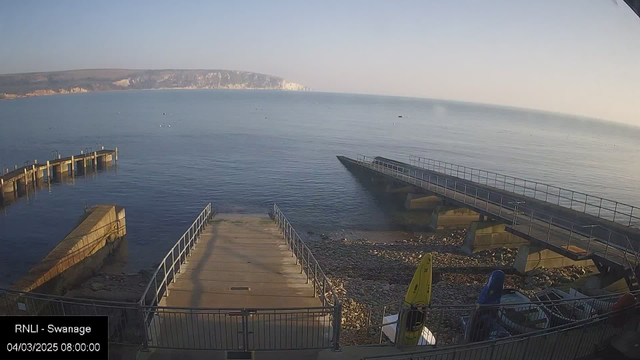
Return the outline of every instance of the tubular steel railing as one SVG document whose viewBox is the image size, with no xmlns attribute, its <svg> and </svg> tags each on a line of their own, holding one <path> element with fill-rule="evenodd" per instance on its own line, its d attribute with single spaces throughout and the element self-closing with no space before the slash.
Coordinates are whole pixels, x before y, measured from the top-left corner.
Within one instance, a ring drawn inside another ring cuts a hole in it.
<svg viewBox="0 0 640 360">
<path fill-rule="evenodd" d="M 510 227 L 520 234 L 525 234 L 536 240 L 551 245 L 558 251 L 570 253 L 576 257 L 581 257 L 594 254 L 600 257 L 618 264 L 623 267 L 632 261 L 634 267 L 640 263 L 638 252 L 627 236 L 598 225 L 583 225 L 538 210 L 528 206 L 519 199 L 507 196 L 502 193 L 494 192 L 486 188 L 470 184 L 466 181 L 451 179 L 447 176 L 404 167 L 396 163 L 362 155 L 357 155 L 357 162 L 361 165 L 381 173 L 420 187 L 458 202 L 472 209 L 503 221 Z"/>
<path fill-rule="evenodd" d="M 308 279 L 314 283 L 314 296 L 319 296 L 323 306 L 294 308 L 205 308 L 158 306 L 162 297 L 167 295 L 169 284 L 174 281 L 198 240 L 199 236 L 215 213 L 208 204 L 189 228 L 162 260 L 137 303 L 124 303 L 83 299 L 72 299 L 63 297 L 0 289 L 0 315 L 109 315 L 109 342 L 119 344 L 138 345 L 144 349 L 153 348 L 225 350 L 280 350 L 340 348 L 341 305 L 332 287 L 314 257 L 278 208 L 274 205 L 274 219 L 283 231 L 283 235 Z"/>
<path fill-rule="evenodd" d="M 454 305 L 404 306 L 398 303 L 375 307 L 369 310 L 369 319 L 362 319 L 369 324 L 361 324 L 363 329 L 376 329 L 379 333 L 379 344 L 383 343 L 383 328 L 393 324 L 398 330 L 394 339 L 388 338 L 388 343 L 400 348 L 406 345 L 402 343 L 406 323 L 412 314 L 420 313 L 424 315 L 424 324 L 430 335 L 429 345 L 435 347 L 456 345 L 464 343 L 485 341 L 539 331 L 554 332 L 568 324 L 606 314 L 612 311 L 612 306 L 623 294 L 613 293 L 611 294 L 591 297 L 583 296 L 576 296 L 566 299 L 551 300 L 541 296 L 542 300 L 494 305 L 480 305 L 476 304 Z M 383 316 L 399 312 L 398 320 L 386 322 Z M 640 296 L 640 291 L 633 291 L 631 295 Z"/>
<path fill-rule="evenodd" d="M 609 220 L 627 226 L 640 227 L 640 210 L 634 206 L 616 201 L 556 186 L 512 176 L 432 159 L 410 155 L 409 160 L 411 165 L 447 175 L 453 176 L 484 185 L 530 197 L 549 203 L 592 215 L 602 219 Z"/>
<path fill-rule="evenodd" d="M 273 206 L 273 219 L 282 232 L 284 238 L 300 266 L 301 273 L 305 273 L 307 277 L 307 284 L 310 280 L 314 287 L 314 293 L 319 295 L 323 306 L 332 306 L 340 304 L 337 295 L 328 279 L 310 250 L 302 240 L 296 231 L 285 216 L 275 203 Z"/>
<path fill-rule="evenodd" d="M 333 322 L 332 327 L 333 334 L 332 335 L 333 347 L 335 350 L 339 349 L 339 345 L 341 322 L 341 314 L 342 306 L 333 287 L 310 250 L 298 234 L 286 217 L 274 202 L 272 216 L 274 221 L 279 227 L 286 242 L 300 267 L 301 273 L 305 273 L 307 278 L 307 284 L 310 280 L 314 288 L 314 296 L 319 296 L 323 307 L 328 307 L 332 308 L 332 318 Z"/>
<path fill-rule="evenodd" d="M 476 342 L 462 341 L 457 345 L 443 346 L 424 346 L 424 350 L 405 352 L 401 354 L 368 356 L 361 359 L 413 360 L 460 359 L 485 359 L 489 360 L 506 359 L 562 359 L 573 360 L 593 353 L 598 345 L 616 335 L 626 331 L 637 331 L 640 324 L 640 304 L 635 304 L 628 307 L 616 310 L 612 310 L 595 316 L 557 326 L 519 334 L 514 336 L 491 338 Z M 493 310 L 495 315 L 501 313 L 487 307 L 485 316 Z M 470 316 L 476 316 L 479 310 L 475 310 Z"/>
<path fill-rule="evenodd" d="M 141 307 L 135 303 L 129 303 L 97 300 L 66 298 L 65 297 L 17 291 L 6 289 L 0 289 L 0 316 L 13 315 L 61 315 L 65 316 L 88 315 L 105 315 L 109 317 L 109 342 L 114 344 L 143 345 L 144 341 L 144 325 Z"/>
<path fill-rule="evenodd" d="M 209 220 L 216 214 L 211 209 L 211 203 L 209 203 L 202 211 L 196 219 L 169 251 L 162 260 L 153 274 L 138 303 L 143 306 L 154 306 L 158 305 L 160 299 L 167 294 L 168 286 L 170 282 L 174 282 L 178 273 L 190 254 L 197 241 L 199 236 L 207 225 Z"/>
<path fill-rule="evenodd" d="M 284 350 L 336 348 L 338 342 L 335 338 L 335 321 L 333 307 L 285 308 L 269 309 L 250 308 L 210 308 L 146 307 L 145 312 L 155 314 L 148 327 L 149 348 L 241 350 L 245 351 L 258 350 Z"/>
</svg>

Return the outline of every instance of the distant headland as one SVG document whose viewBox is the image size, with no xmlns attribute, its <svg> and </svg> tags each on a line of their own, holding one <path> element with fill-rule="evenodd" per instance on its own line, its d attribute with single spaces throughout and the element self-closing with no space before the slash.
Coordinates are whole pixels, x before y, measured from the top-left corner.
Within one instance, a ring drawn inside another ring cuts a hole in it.
<svg viewBox="0 0 640 360">
<path fill-rule="evenodd" d="M 223 70 L 194 70 L 174 69 L 152 70 L 112 69 L 88 69 L 81 70 L 12 74 L 0 75 L 0 99 L 12 99 L 28 97 L 51 95 L 102 91 L 135 90 L 190 89 L 252 89 L 275 90 L 292 90 L 301 91 L 310 89 L 299 84 L 287 81 L 281 77 L 245 71 Z"/>
</svg>

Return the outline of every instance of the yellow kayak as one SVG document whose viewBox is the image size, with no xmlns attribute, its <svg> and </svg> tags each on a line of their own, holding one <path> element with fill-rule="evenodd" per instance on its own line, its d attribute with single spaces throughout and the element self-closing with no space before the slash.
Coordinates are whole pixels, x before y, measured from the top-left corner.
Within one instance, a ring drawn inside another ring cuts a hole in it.
<svg viewBox="0 0 640 360">
<path fill-rule="evenodd" d="M 406 308 L 413 306 L 426 306 L 430 304 L 432 283 L 432 254 L 428 253 L 423 256 L 419 265 L 413 277 L 406 295 L 404 303 Z M 418 310 L 411 310 L 407 312 L 407 317 L 405 323 L 405 333 L 404 346 L 413 346 L 417 345 L 422 333 L 424 325 L 426 312 Z"/>
</svg>

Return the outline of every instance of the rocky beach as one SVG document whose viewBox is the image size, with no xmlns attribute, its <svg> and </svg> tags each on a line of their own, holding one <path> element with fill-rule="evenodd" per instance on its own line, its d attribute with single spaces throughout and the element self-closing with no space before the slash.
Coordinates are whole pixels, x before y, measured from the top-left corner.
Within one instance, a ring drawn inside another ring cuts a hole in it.
<svg viewBox="0 0 640 360">
<path fill-rule="evenodd" d="M 516 288 L 528 297 L 548 287 L 567 284 L 591 272 L 592 269 L 574 266 L 554 269 L 536 269 L 525 276 L 516 273 L 512 267 L 518 250 L 503 248 L 478 252 L 471 255 L 465 254 L 460 250 L 466 230 L 448 230 L 435 233 L 417 233 L 401 231 L 382 231 L 374 232 L 341 230 L 327 234 L 308 232 L 306 242 L 334 287 L 343 305 L 343 318 L 342 341 L 343 345 L 366 344 L 376 344 L 386 339 L 379 333 L 383 314 L 396 314 L 421 257 L 430 251 L 434 256 L 433 269 L 432 305 L 455 305 L 474 304 L 490 273 L 498 268 L 506 273 L 504 288 Z M 438 318 L 428 319 L 426 325 L 432 324 L 437 327 L 438 342 L 455 343 L 462 333 L 460 317 L 468 314 L 446 311 L 438 314 Z"/>
</svg>

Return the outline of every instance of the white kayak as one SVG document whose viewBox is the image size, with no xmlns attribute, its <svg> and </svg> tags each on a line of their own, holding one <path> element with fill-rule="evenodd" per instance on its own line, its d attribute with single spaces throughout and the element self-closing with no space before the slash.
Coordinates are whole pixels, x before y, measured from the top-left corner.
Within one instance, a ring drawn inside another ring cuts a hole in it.
<svg viewBox="0 0 640 360">
<path fill-rule="evenodd" d="M 382 329 L 383 333 L 393 342 L 394 342 L 396 334 L 396 327 L 398 318 L 398 314 L 391 315 L 383 317 L 383 324 L 389 324 L 383 326 Z M 418 346 L 431 345 L 435 345 L 436 340 L 430 330 L 425 326 L 422 330 L 421 337 L 418 341 Z"/>
</svg>

